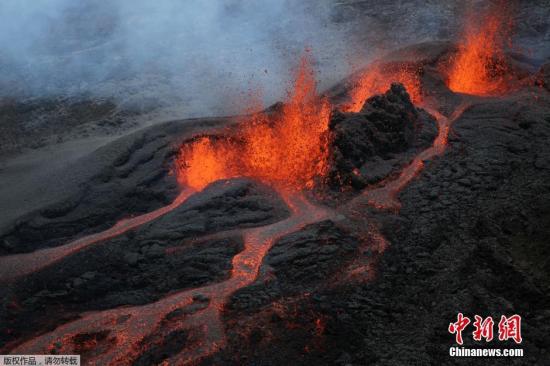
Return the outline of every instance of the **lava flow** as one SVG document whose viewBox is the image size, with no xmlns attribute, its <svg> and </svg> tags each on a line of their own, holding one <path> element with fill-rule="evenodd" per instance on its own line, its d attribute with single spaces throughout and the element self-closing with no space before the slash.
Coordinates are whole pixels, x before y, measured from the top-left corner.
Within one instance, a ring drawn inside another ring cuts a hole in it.
<svg viewBox="0 0 550 366">
<path fill-rule="evenodd" d="M 184 203 L 195 191 L 192 189 L 184 189 L 171 204 L 160 208 L 152 212 L 128 219 L 121 220 L 109 229 L 99 233 L 89 235 L 60 246 L 38 250 L 30 253 L 18 254 L 0 257 L 0 282 L 7 282 L 43 269 L 54 264 L 67 257 L 85 249 L 93 245 L 120 235 L 128 231 L 154 220 L 167 213 Z"/>
<path fill-rule="evenodd" d="M 499 95 L 508 91 L 509 72 L 504 51 L 505 44 L 509 39 L 511 26 L 511 18 L 507 11 L 505 6 L 492 6 L 486 13 L 482 12 L 476 16 L 471 11 L 465 23 L 463 39 L 458 46 L 458 54 L 452 59 L 448 74 L 448 87 L 455 92 L 484 96 Z"/>
<path fill-rule="evenodd" d="M 393 211 L 398 211 L 401 205 L 397 197 L 399 192 L 407 186 L 410 181 L 420 173 L 424 166 L 424 161 L 428 160 L 443 153 L 447 145 L 449 131 L 452 123 L 459 118 L 468 107 L 468 103 L 463 103 L 455 109 L 454 113 L 449 118 L 443 115 L 434 109 L 424 106 L 425 109 L 436 118 L 438 125 L 438 134 L 435 139 L 432 146 L 423 151 L 413 159 L 411 163 L 401 171 L 398 177 L 392 180 L 384 182 L 382 186 L 370 189 L 368 188 L 357 198 L 353 201 L 358 202 L 366 199 L 369 204 L 377 208 Z"/>
<path fill-rule="evenodd" d="M 49 333 L 44 334 L 25 343 L 12 350 L 12 353 L 49 353 L 55 350 L 57 353 L 72 354 L 78 346 L 76 339 L 83 334 L 109 334 L 105 338 L 108 343 L 100 354 L 89 354 L 86 364 L 103 365 L 129 365 L 144 352 L 144 339 L 156 332 L 163 332 L 165 336 L 178 330 L 200 331 L 200 339 L 164 361 L 171 365 L 181 365 L 192 364 L 218 350 L 224 344 L 224 333 L 220 313 L 229 296 L 237 290 L 249 285 L 256 280 L 263 259 L 273 244 L 280 238 L 298 230 L 306 225 L 332 218 L 333 214 L 329 210 L 312 205 L 301 193 L 282 194 L 292 213 L 289 218 L 267 226 L 243 230 L 245 249 L 233 258 L 231 275 L 228 280 L 196 289 L 178 292 L 154 303 L 142 306 L 118 308 L 112 310 L 90 313 L 79 319 L 61 326 Z M 208 305 L 197 310 L 188 312 L 188 316 L 178 320 L 171 319 L 167 328 L 160 329 L 165 317 L 177 309 L 184 309 L 195 303 L 204 302 L 206 298 Z"/>
</svg>

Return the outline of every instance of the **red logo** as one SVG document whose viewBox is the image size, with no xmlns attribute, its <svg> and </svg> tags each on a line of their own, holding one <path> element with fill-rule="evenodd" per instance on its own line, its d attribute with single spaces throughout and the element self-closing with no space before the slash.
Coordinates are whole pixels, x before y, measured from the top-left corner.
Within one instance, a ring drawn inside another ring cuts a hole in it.
<svg viewBox="0 0 550 366">
<path fill-rule="evenodd" d="M 475 315 L 475 321 L 473 324 L 475 328 L 473 335 L 473 339 L 476 341 L 481 341 L 483 337 L 487 343 L 493 340 L 493 330 L 494 322 L 491 316 L 484 319 L 481 316 Z"/>
<path fill-rule="evenodd" d="M 521 316 L 516 314 L 509 317 L 502 315 L 498 325 L 498 337 L 499 341 L 505 341 L 512 339 L 518 344 L 522 343 L 521 328 Z M 475 328 L 472 334 L 474 341 L 480 341 L 484 338 L 486 342 L 491 342 L 493 339 L 494 322 L 491 316 L 484 318 L 475 314 L 473 326 Z M 470 317 L 465 317 L 462 313 L 458 313 L 456 322 L 449 324 L 448 330 L 450 334 L 455 334 L 455 340 L 457 344 L 462 345 L 463 343 L 463 338 L 462 333 L 468 326 L 471 322 Z"/>
<path fill-rule="evenodd" d="M 456 343 L 460 345 L 463 345 L 462 331 L 467 327 L 471 320 L 467 317 L 463 317 L 463 313 L 458 313 L 458 318 L 457 322 L 449 324 L 449 328 L 448 329 L 451 334 L 456 334 Z"/>
<path fill-rule="evenodd" d="M 499 331 L 499 341 L 505 341 L 511 338 L 518 344 L 522 343 L 521 328 L 521 316 L 517 315 L 509 316 L 511 317 L 505 317 L 503 314 L 500 321 L 498 325 Z"/>
</svg>

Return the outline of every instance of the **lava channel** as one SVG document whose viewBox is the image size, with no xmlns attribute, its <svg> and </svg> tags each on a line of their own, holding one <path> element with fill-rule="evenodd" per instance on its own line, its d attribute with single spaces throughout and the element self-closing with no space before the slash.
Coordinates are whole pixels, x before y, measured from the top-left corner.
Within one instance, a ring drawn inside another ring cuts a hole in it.
<svg viewBox="0 0 550 366">
<path fill-rule="evenodd" d="M 433 108 L 423 106 L 428 112 L 436 118 L 438 125 L 438 134 L 434 140 L 432 146 L 424 150 L 413 159 L 411 163 L 402 170 L 397 178 L 383 182 L 382 186 L 372 188 L 368 188 L 357 198 L 352 200 L 352 204 L 357 202 L 361 202 L 366 199 L 368 204 L 380 209 L 392 211 L 399 211 L 401 204 L 397 197 L 399 193 L 407 186 L 409 182 L 421 172 L 424 166 L 424 161 L 428 160 L 440 155 L 445 151 L 448 141 L 448 136 L 451 125 L 455 121 L 460 117 L 469 106 L 466 102 L 457 107 L 450 117 L 445 116 Z"/>
<path fill-rule="evenodd" d="M 233 268 L 228 280 L 200 288 L 178 292 L 154 303 L 142 306 L 117 308 L 105 311 L 88 313 L 79 319 L 63 325 L 50 332 L 28 341 L 11 350 L 12 353 L 52 353 L 73 354 L 78 346 L 77 337 L 88 334 L 108 334 L 105 338 L 110 344 L 99 354 L 94 355 L 84 362 L 93 365 L 129 365 L 141 355 L 147 345 L 143 341 L 149 336 L 161 334 L 165 336 L 177 330 L 185 330 L 201 333 L 201 339 L 163 362 L 173 365 L 183 365 L 192 364 L 216 352 L 225 342 L 225 336 L 220 314 L 228 298 L 236 291 L 251 284 L 257 279 L 260 267 L 266 254 L 277 240 L 308 225 L 335 217 L 335 213 L 328 209 L 316 206 L 309 202 L 302 193 L 283 193 L 282 196 L 291 211 L 291 216 L 286 219 L 267 226 L 242 230 L 244 241 L 244 250 L 232 259 Z M 204 299 L 208 300 L 208 306 L 189 314 L 181 320 L 170 321 L 167 328 L 161 326 L 166 317 L 175 310 L 185 308 Z"/>
<path fill-rule="evenodd" d="M 18 254 L 0 257 L 0 283 L 5 283 L 41 270 L 58 262 L 67 257 L 85 249 L 92 245 L 120 235 L 126 232 L 158 218 L 173 210 L 185 202 L 195 191 L 190 188 L 183 189 L 172 203 L 156 210 L 136 217 L 121 220 L 108 230 L 86 236 L 63 245 L 51 248 L 47 248 L 28 253 Z"/>
</svg>

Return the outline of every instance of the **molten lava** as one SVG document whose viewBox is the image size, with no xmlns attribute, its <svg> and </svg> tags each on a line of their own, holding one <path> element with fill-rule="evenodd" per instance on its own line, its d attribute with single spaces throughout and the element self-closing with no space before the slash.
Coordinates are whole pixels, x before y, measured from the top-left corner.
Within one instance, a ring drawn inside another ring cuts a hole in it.
<svg viewBox="0 0 550 366">
<path fill-rule="evenodd" d="M 184 145 L 180 150 L 179 157 L 176 164 L 178 175 L 178 181 L 182 184 L 200 190 L 212 182 L 225 178 L 231 178 L 238 175 L 237 171 L 238 167 L 236 163 L 238 159 L 238 154 L 235 147 L 231 141 L 227 140 L 218 142 L 209 137 L 202 137 L 192 143 Z"/>
<path fill-rule="evenodd" d="M 225 338 L 222 321 L 220 314 L 230 295 L 239 289 L 250 285 L 257 279 L 260 267 L 265 256 L 278 239 L 300 229 L 309 224 L 333 218 L 336 214 L 331 210 L 313 205 L 300 193 L 292 193 L 285 200 L 292 213 L 287 219 L 265 226 L 243 230 L 244 250 L 233 258 L 231 276 L 225 281 L 208 285 L 201 288 L 175 292 L 156 302 L 142 306 L 122 307 L 104 311 L 90 312 L 78 319 L 67 323 L 50 332 L 38 336 L 18 346 L 12 351 L 16 353 L 49 353 L 53 351 L 70 354 L 82 346 L 77 340 L 83 335 L 89 335 L 105 333 L 109 335 L 108 339 L 104 339 L 101 352 L 87 355 L 86 364 L 103 365 L 129 365 L 135 361 L 148 345 L 143 342 L 148 335 L 158 334 L 162 340 L 175 331 L 183 329 L 198 332 L 197 336 L 200 340 L 189 345 L 182 345 L 182 350 L 164 361 L 165 364 L 176 365 L 194 364 L 217 351 L 225 342 Z M 173 319 L 169 322 L 164 321 L 175 309 L 187 309 L 188 311 L 183 319 Z M 197 303 L 197 295 L 208 300 L 206 304 L 198 309 L 191 310 L 191 306 Z M 161 323 L 166 327 L 161 329 Z"/>
<path fill-rule="evenodd" d="M 401 205 L 398 199 L 398 195 L 409 183 L 413 179 L 421 172 L 424 167 L 424 162 L 444 153 L 448 142 L 448 136 L 450 128 L 453 122 L 459 118 L 470 105 L 464 102 L 457 107 L 450 117 L 446 117 L 435 109 L 425 106 L 424 107 L 428 112 L 436 118 L 438 125 L 438 134 L 435 139 L 432 146 L 424 150 L 417 155 L 408 166 L 403 169 L 397 178 L 383 182 L 383 186 L 375 187 L 371 189 L 367 188 L 356 200 L 360 201 L 365 198 L 370 205 L 380 209 L 395 211 L 399 211 Z"/>
<path fill-rule="evenodd" d="M 510 15 L 503 8 L 499 9 L 492 7 L 488 12 L 475 16 L 471 12 L 465 24 L 463 40 L 459 45 L 458 53 L 452 61 L 448 74 L 448 87 L 455 92 L 485 96 L 505 93 L 508 89 L 506 75 L 509 74 L 504 52 L 505 43 L 509 38 L 511 27 Z"/>
<path fill-rule="evenodd" d="M 353 82 L 353 86 L 349 94 L 349 102 L 339 108 L 344 112 L 352 112 L 356 113 L 360 111 L 365 101 L 370 97 L 377 94 L 383 94 L 390 86 L 394 82 L 398 82 L 404 85 L 411 98 L 414 103 L 419 103 L 422 99 L 421 94 L 419 72 L 417 69 L 404 65 L 399 65 L 395 68 L 389 69 L 374 65 L 357 76 Z"/>
<path fill-rule="evenodd" d="M 316 83 L 308 58 L 303 56 L 297 73 L 293 90 L 289 94 L 289 100 L 276 112 L 251 115 L 245 118 L 242 124 L 242 130 L 236 138 L 222 140 L 209 137 L 203 137 L 183 147 L 180 152 L 177 164 L 178 178 L 180 183 L 199 190 L 216 180 L 240 176 L 252 177 L 278 188 L 295 191 L 312 186 L 315 177 L 322 177 L 326 174 L 328 153 L 326 139 L 330 117 L 330 106 L 327 100 L 316 94 Z"/>
<path fill-rule="evenodd" d="M 183 189 L 173 202 L 154 211 L 128 219 L 121 220 L 110 228 L 104 231 L 86 236 L 56 247 L 40 249 L 30 253 L 24 253 L 0 257 L 0 283 L 4 283 L 12 281 L 20 277 L 24 276 L 37 272 L 58 262 L 69 256 L 84 250 L 96 244 L 118 236 L 124 233 L 156 219 L 162 216 L 183 204 L 191 195 L 196 192 L 192 189 Z"/>
</svg>

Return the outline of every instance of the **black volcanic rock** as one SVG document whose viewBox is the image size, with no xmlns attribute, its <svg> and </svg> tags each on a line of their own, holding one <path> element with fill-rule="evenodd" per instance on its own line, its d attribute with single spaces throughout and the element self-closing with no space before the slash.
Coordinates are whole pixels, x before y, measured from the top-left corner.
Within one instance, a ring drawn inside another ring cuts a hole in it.
<svg viewBox="0 0 550 366">
<path fill-rule="evenodd" d="M 107 240 L 66 258 L 61 262 L 33 274 L 11 288 L 0 291 L 0 295 L 21 305 L 14 309 L 0 308 L 0 323 L 7 325 L 0 332 L 0 343 L 6 343 L 16 337 L 24 337 L 31 331 L 56 324 L 85 311 L 106 309 L 126 305 L 138 305 L 152 302 L 174 291 L 197 287 L 225 279 L 229 274 L 232 258 L 242 250 L 243 242 L 239 234 L 233 230 L 270 224 L 288 216 L 288 209 L 278 195 L 266 186 L 245 178 L 215 182 L 191 197 L 182 205 L 158 219 L 112 239 Z M 16 332 L 8 333 L 9 328 L 17 328 Z M 44 311 L 50 315 L 43 320 Z"/>
<path fill-rule="evenodd" d="M 30 252 L 37 249 L 61 245 L 80 237 L 107 229 L 123 218 L 152 211 L 168 204 L 176 197 L 181 188 L 178 184 L 175 175 L 171 173 L 174 157 L 177 152 L 178 142 L 188 140 L 199 130 L 203 133 L 210 128 L 226 125 L 230 119 L 214 119 L 194 120 L 192 124 L 180 121 L 171 121 L 137 131 L 103 146 L 65 166 L 53 170 L 46 176 L 38 178 L 32 184 L 38 186 L 30 192 L 37 192 L 26 199 L 14 200 L 8 196 L 9 190 L 0 193 L 0 198 L 5 206 L 0 212 L 0 255 Z M 28 194 L 24 188 L 21 192 Z M 26 182 L 20 182 L 23 187 Z"/>
<path fill-rule="evenodd" d="M 279 240 L 273 247 L 265 258 L 262 268 L 263 277 L 254 284 L 236 292 L 231 298 L 227 305 L 227 315 L 234 311 L 240 311 L 244 309 L 251 311 L 283 297 L 298 295 L 305 291 L 312 291 L 323 284 L 326 279 L 332 277 L 344 268 L 345 264 L 353 255 L 357 255 L 357 248 L 360 242 L 357 238 L 344 231 L 331 221 L 323 221 L 306 227 Z"/>
<path fill-rule="evenodd" d="M 342 113 L 336 112 L 331 120 L 330 127 L 333 137 L 331 149 L 332 153 L 331 169 L 329 179 L 332 186 L 351 185 L 357 188 L 362 188 L 369 182 L 363 174 L 370 169 L 368 163 L 378 159 L 389 160 L 396 154 L 402 153 L 413 147 L 423 147 L 430 144 L 436 133 L 434 121 L 427 115 L 419 112 L 412 103 L 408 94 L 402 84 L 394 83 L 385 94 L 373 96 L 366 101 L 359 113 Z M 416 143 L 417 135 L 422 142 Z"/>
<path fill-rule="evenodd" d="M 345 247 L 352 243 L 326 223 L 315 225 L 329 231 L 330 235 L 321 235 L 310 227 L 280 239 L 269 252 L 263 266 L 267 273 L 253 284 L 236 292 L 224 312 L 229 346 L 214 358 L 213 364 L 244 365 L 276 365 L 298 360 L 300 365 L 455 365 L 457 361 L 448 356 L 449 348 L 456 345 L 453 335 L 448 332 L 448 324 L 455 320 L 459 311 L 470 317 L 477 313 L 499 319 L 501 315 L 518 314 L 522 316 L 523 343 L 517 346 L 513 341 L 476 342 L 472 338 L 472 324 L 464 335 L 464 346 L 468 348 L 524 348 L 526 357 L 502 359 L 501 365 L 549 365 L 550 285 L 550 164 L 550 94 L 543 90 L 536 90 L 540 102 L 535 104 L 530 90 L 498 98 L 470 98 L 464 113 L 452 124 L 448 147 L 441 156 L 425 161 L 424 170 L 398 195 L 402 206 L 398 213 L 373 211 L 371 220 L 380 224 L 380 231 L 390 244 L 374 269 L 375 279 L 361 284 L 343 282 L 335 284 L 322 268 L 321 251 L 338 245 L 337 258 L 345 257 Z M 468 365 L 485 365 L 487 360 L 474 358 L 463 361 Z M 327 279 L 316 287 L 318 271 Z"/>
</svg>

